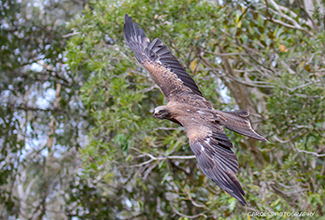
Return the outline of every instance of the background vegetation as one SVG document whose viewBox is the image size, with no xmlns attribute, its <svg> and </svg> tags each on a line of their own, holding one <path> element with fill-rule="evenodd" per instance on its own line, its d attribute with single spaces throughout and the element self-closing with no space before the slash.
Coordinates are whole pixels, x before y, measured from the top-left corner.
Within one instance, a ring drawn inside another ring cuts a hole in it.
<svg viewBox="0 0 325 220">
<path fill-rule="evenodd" d="M 183 0 L 148 1 L 115 1 L 111 0 L 93 1 L 0 1 L 1 13 L 0 96 L 0 218 L 7 219 L 235 219 L 250 219 L 249 212 L 314 212 L 313 219 L 323 217 L 325 210 L 325 111 L 325 53 L 324 4 L 319 1 L 304 0 L 288 1 L 205 1 Z M 150 39 L 158 37 L 171 49 L 197 83 L 206 98 L 211 101 L 216 109 L 226 110 L 249 109 L 254 128 L 268 139 L 269 143 L 263 143 L 226 131 L 234 145 L 240 168 L 238 177 L 244 189 L 248 206 L 244 207 L 218 187 L 198 169 L 183 128 L 166 121 L 157 120 L 152 117 L 153 109 L 167 102 L 147 71 L 138 64 L 123 38 L 123 25 L 125 12 L 132 16 Z"/>
</svg>

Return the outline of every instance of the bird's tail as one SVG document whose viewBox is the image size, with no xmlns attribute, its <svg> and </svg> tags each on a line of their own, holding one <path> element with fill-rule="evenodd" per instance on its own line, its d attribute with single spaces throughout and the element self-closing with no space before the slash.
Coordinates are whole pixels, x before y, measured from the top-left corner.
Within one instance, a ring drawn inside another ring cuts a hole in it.
<svg viewBox="0 0 325 220">
<path fill-rule="evenodd" d="M 246 110 L 240 110 L 236 111 L 230 111 L 232 112 L 224 111 L 218 111 L 218 115 L 221 115 L 220 119 L 219 124 L 230 130 L 231 130 L 245 136 L 250 137 L 267 143 L 267 139 L 256 133 L 251 126 L 251 124 L 248 118 L 249 114 L 250 113 Z"/>
</svg>

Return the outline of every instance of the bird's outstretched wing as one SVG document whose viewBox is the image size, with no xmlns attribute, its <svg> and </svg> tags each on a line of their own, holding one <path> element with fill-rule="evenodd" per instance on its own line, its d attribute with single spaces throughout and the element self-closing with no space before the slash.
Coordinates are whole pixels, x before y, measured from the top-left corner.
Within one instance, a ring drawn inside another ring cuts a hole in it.
<svg viewBox="0 0 325 220">
<path fill-rule="evenodd" d="M 237 157 L 231 149 L 233 147 L 231 142 L 226 135 L 222 127 L 216 124 L 212 125 L 208 125 L 197 121 L 190 120 L 181 121 L 186 130 L 190 143 L 190 147 L 196 156 L 199 166 L 203 173 L 215 182 L 218 186 L 222 188 L 228 193 L 239 201 L 243 205 L 247 204 L 243 197 L 245 194 L 236 176 L 238 169 L 238 161 Z"/>
<path fill-rule="evenodd" d="M 202 96 L 202 94 L 194 81 L 171 52 L 166 45 L 163 44 L 161 40 L 157 38 L 150 42 L 149 38 L 145 36 L 143 29 L 139 28 L 137 23 L 133 22 L 131 16 L 130 18 L 126 13 L 125 17 L 124 30 L 124 37 L 128 45 L 135 54 L 137 60 L 148 70 L 155 80 L 159 86 L 169 102 L 177 93 L 185 91 L 191 91 L 200 96 Z"/>
</svg>

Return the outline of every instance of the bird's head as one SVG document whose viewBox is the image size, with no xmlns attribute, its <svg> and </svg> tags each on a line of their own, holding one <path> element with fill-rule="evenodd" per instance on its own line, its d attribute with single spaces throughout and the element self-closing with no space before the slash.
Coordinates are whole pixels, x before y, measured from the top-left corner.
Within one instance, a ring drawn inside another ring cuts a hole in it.
<svg viewBox="0 0 325 220">
<path fill-rule="evenodd" d="M 160 106 L 156 108 L 155 107 L 154 116 L 155 118 L 164 119 L 170 119 L 170 113 L 168 109 L 167 110 L 167 106 Z"/>
</svg>

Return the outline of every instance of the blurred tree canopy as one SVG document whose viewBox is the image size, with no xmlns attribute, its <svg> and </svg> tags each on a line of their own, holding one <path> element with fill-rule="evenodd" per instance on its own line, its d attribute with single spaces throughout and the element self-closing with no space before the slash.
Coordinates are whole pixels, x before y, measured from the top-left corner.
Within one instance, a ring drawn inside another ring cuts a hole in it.
<svg viewBox="0 0 325 220">
<path fill-rule="evenodd" d="M 85 6 L 82 14 L 70 21 L 68 27 L 58 21 L 70 19 L 78 10 L 66 10 L 60 14 L 51 7 L 44 13 L 39 5 L 27 6 L 22 10 L 17 2 L 2 13 L 1 39 L 6 43 L 1 46 L 1 108 L 0 199 L 4 201 L 0 208 L 3 217 L 14 216 L 22 218 L 92 219 L 250 219 L 249 212 L 313 212 L 311 219 L 320 218 L 324 215 L 325 189 L 325 57 L 324 4 L 319 1 L 304 0 L 298 1 L 207 1 L 181 0 L 147 1 L 140 0 L 128 1 L 101 0 L 91 2 Z M 227 110 L 248 109 L 251 113 L 251 119 L 254 128 L 268 139 L 269 143 L 263 143 L 226 131 L 234 145 L 240 168 L 238 177 L 244 189 L 248 206 L 244 207 L 217 186 L 198 169 L 183 128 L 168 121 L 157 120 L 152 115 L 154 108 L 167 102 L 147 71 L 140 66 L 123 40 L 123 25 L 125 12 L 134 18 L 152 41 L 157 36 L 170 48 L 199 86 L 206 99 L 211 101 L 216 109 Z M 65 10 L 82 5 L 72 2 L 58 1 Z M 51 20 L 50 15 L 58 17 Z"/>
<path fill-rule="evenodd" d="M 0 109 L 0 219 L 63 219 L 72 214 L 78 216 L 75 202 L 67 196 L 70 191 L 75 188 L 75 183 L 80 179 L 77 175 L 79 164 L 77 154 L 78 148 L 86 144 L 87 131 L 91 121 L 79 98 L 79 90 L 82 83 L 87 77 L 87 73 L 72 75 L 65 61 L 65 49 L 70 31 L 66 26 L 66 22 L 82 11 L 87 1 L 72 1 L 60 0 L 38 1 L 0 0 L 0 7 L 0 46 L 1 50 L 0 57 L 0 92 L 1 96 Z"/>
</svg>

